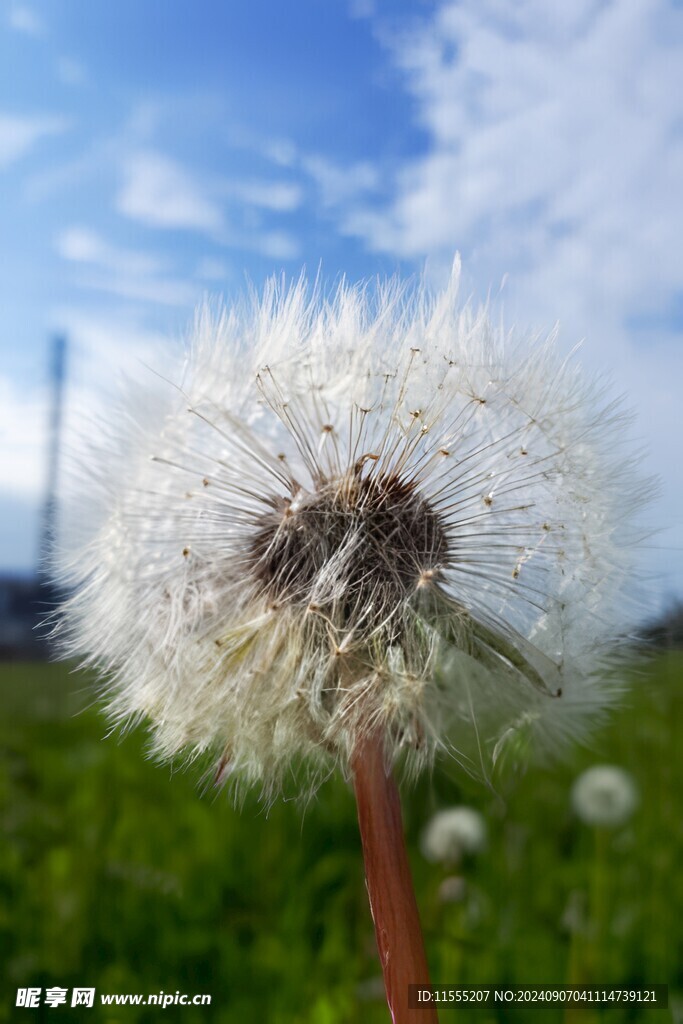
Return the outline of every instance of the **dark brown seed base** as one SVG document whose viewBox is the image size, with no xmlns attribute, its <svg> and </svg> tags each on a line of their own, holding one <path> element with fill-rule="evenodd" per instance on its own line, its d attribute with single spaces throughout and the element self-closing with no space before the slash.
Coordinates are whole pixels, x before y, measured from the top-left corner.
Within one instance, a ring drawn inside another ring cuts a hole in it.
<svg viewBox="0 0 683 1024">
<path fill-rule="evenodd" d="M 276 603 L 284 600 L 315 604 L 317 593 L 337 595 L 332 601 L 336 621 L 343 606 L 342 618 L 355 619 L 364 614 L 373 619 L 396 606 L 426 581 L 435 577 L 448 558 L 448 539 L 438 514 L 413 486 L 397 476 L 372 476 L 362 479 L 354 475 L 341 480 L 325 482 L 314 492 L 272 499 L 272 511 L 265 512 L 257 524 L 250 551 L 250 570 Z"/>
</svg>

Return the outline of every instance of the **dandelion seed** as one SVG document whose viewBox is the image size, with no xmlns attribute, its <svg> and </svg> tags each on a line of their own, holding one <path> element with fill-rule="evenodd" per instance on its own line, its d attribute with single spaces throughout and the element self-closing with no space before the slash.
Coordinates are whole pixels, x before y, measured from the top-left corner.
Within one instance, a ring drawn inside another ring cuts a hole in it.
<svg viewBox="0 0 683 1024">
<path fill-rule="evenodd" d="M 623 592 L 631 567 L 630 515 L 642 497 L 619 410 L 556 349 L 553 341 L 515 340 L 494 328 L 483 311 L 457 308 L 457 270 L 443 295 L 409 294 L 396 282 L 380 289 L 374 306 L 364 290 L 342 286 L 330 301 L 308 293 L 304 281 L 285 291 L 271 284 L 260 302 L 214 315 L 206 308 L 198 316 L 185 372 L 175 389 L 161 380 L 148 394 L 133 390 L 113 417 L 106 440 L 87 465 L 74 519 L 87 529 L 61 563 L 61 576 L 71 591 L 58 628 L 66 652 L 99 669 L 114 723 L 151 721 L 156 753 L 167 758 L 215 753 L 217 780 L 260 785 L 268 799 L 278 792 L 295 762 L 306 766 L 305 791 L 338 766 L 354 778 L 362 828 L 373 832 L 374 801 L 387 800 L 393 809 L 371 843 L 400 843 L 400 810 L 385 769 L 399 760 L 414 774 L 443 752 L 480 775 L 523 719 L 536 746 L 554 751 L 592 727 L 617 690 L 600 668 L 623 619 Z M 426 966 L 414 963 L 413 981 L 426 976 Z M 405 857 L 394 869 L 406 881 Z"/>
<path fill-rule="evenodd" d="M 627 771 L 615 766 L 594 766 L 581 774 L 576 780 L 572 788 L 571 797 L 572 806 L 578 816 L 585 824 L 606 827 L 617 827 L 624 824 L 631 817 L 638 803 L 638 796 L 636 787 L 632 777 Z"/>
</svg>

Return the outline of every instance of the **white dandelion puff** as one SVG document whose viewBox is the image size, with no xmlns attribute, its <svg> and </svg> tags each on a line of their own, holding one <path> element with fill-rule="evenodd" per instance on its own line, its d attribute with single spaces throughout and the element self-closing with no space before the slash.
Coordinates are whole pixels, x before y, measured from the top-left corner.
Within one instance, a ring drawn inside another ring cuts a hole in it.
<svg viewBox="0 0 683 1024">
<path fill-rule="evenodd" d="M 440 811 L 434 815 L 427 825 L 421 837 L 421 847 L 423 855 L 427 860 L 444 864 L 457 863 L 466 855 L 473 855 L 481 852 L 486 845 L 487 833 L 485 820 L 479 812 L 466 806 L 459 806 Z"/>
<path fill-rule="evenodd" d="M 638 805 L 638 794 L 633 778 L 627 771 L 615 766 L 599 765 L 586 770 L 575 780 L 571 793 L 572 806 L 583 823 L 590 825 L 608 827 L 617 827 L 624 824 L 632 815 Z"/>
<path fill-rule="evenodd" d="M 230 776 L 275 793 L 294 761 L 307 765 L 313 779 L 348 761 L 364 735 L 381 731 L 388 756 L 417 771 L 442 750 L 476 771 L 521 720 L 537 745 L 552 750 L 585 734 L 618 692 L 602 665 L 624 623 L 624 590 L 632 568 L 632 514 L 642 495 L 620 408 L 557 351 L 554 339 L 518 338 L 491 324 L 486 311 L 457 307 L 457 269 L 447 290 L 435 297 L 390 282 L 372 299 L 366 290 L 342 285 L 330 300 L 302 281 L 288 289 L 271 284 L 262 296 L 230 310 L 199 312 L 184 369 L 144 392 L 133 388 L 109 414 L 103 440 L 83 469 L 76 500 L 79 540 L 61 559 L 61 574 L 70 591 L 58 628 L 66 650 L 100 672 L 114 723 L 150 721 L 159 756 L 215 752 L 218 779 Z"/>
</svg>

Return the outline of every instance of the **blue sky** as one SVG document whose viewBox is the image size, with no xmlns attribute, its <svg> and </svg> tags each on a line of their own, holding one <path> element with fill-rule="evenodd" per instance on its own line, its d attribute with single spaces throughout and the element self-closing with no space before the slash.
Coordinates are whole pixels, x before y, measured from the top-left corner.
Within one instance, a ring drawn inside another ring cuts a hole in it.
<svg viewBox="0 0 683 1024">
<path fill-rule="evenodd" d="M 661 595 L 683 594 L 679 402 L 683 363 L 683 108 L 683 6 L 658 0 L 549 4 L 536 0 L 413 0 L 263 0 L 193 3 L 188 0 L 55 0 L 26 3 L 0 0 L 0 350 L 0 567 L 23 571 L 33 565 L 45 466 L 47 347 L 51 331 L 64 330 L 70 338 L 69 423 L 96 407 L 102 383 L 186 331 L 194 305 L 206 294 L 236 296 L 248 278 L 258 285 L 273 272 L 323 271 L 328 279 L 424 270 L 438 284 L 458 249 L 463 256 L 466 294 L 495 296 L 508 321 L 544 330 L 559 320 L 566 349 L 585 338 L 581 357 L 591 372 L 607 371 L 638 413 L 637 434 L 649 448 L 648 465 L 662 480 L 650 520 L 661 529 L 643 559 Z"/>
</svg>

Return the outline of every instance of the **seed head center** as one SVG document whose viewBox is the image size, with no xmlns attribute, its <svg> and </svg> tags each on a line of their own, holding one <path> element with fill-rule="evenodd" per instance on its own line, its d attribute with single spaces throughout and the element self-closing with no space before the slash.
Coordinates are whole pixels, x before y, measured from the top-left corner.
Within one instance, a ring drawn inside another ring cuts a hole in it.
<svg viewBox="0 0 683 1024">
<path fill-rule="evenodd" d="M 348 620 L 373 609 L 371 618 L 388 613 L 406 597 L 435 578 L 447 557 L 447 538 L 440 516 L 412 484 L 396 476 L 372 475 L 366 478 L 352 476 L 324 482 L 314 491 L 272 499 L 272 510 L 264 513 L 257 524 L 250 551 L 250 569 L 273 599 L 320 604 L 329 615 L 331 607 Z"/>
</svg>

